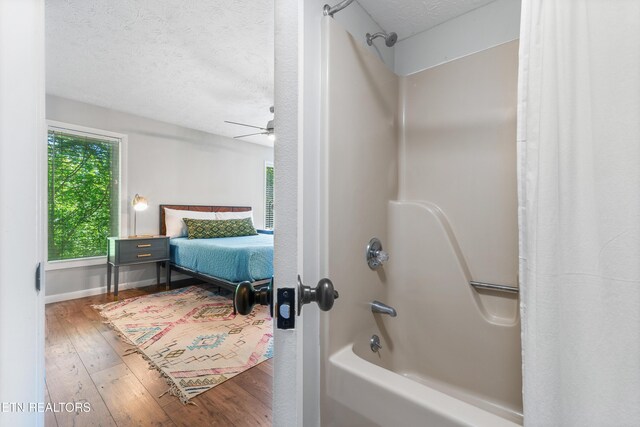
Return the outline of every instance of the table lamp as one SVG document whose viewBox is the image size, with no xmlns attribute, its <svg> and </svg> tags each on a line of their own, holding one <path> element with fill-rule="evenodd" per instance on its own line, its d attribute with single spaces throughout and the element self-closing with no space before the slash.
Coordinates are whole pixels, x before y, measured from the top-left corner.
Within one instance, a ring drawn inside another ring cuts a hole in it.
<svg viewBox="0 0 640 427">
<path fill-rule="evenodd" d="M 137 212 L 145 210 L 148 208 L 148 203 L 146 198 L 136 193 L 132 201 L 132 205 L 134 209 L 134 235 L 129 237 L 138 237 L 137 232 Z"/>
</svg>

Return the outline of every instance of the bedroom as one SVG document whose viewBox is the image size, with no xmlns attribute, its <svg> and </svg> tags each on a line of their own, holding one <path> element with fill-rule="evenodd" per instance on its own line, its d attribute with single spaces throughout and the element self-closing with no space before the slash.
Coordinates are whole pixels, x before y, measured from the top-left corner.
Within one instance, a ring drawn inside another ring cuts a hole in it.
<svg viewBox="0 0 640 427">
<path fill-rule="evenodd" d="M 247 425 L 270 424 L 272 366 L 267 356 L 272 341 L 267 341 L 258 360 L 248 363 L 250 339 L 271 336 L 271 320 L 264 318 L 264 325 L 240 327 L 230 314 L 234 285 L 245 280 L 265 285 L 273 274 L 273 122 L 273 4 L 269 2 L 238 2 L 232 7 L 210 1 L 184 8 L 176 1 L 143 2 L 45 1 L 46 46 L 46 115 L 48 126 L 48 176 L 46 292 L 46 399 L 52 402 L 89 402 L 92 410 L 86 413 L 50 412 L 46 425 L 92 424 L 143 425 L 196 422 L 204 409 L 220 423 L 242 425 L 237 416 L 250 407 L 259 412 Z M 140 297 L 139 305 L 158 304 L 160 292 L 167 293 L 165 307 L 181 299 L 204 299 L 202 303 L 187 302 L 198 320 L 178 331 L 181 312 L 170 322 L 162 315 L 155 321 L 165 323 L 153 347 L 136 333 L 149 322 L 130 319 L 128 326 L 106 325 L 94 305 L 114 302 L 130 305 L 131 298 Z M 216 222 L 217 228 L 197 237 L 223 236 L 215 239 L 188 238 L 184 218 Z M 183 372 L 226 367 L 225 374 L 176 379 L 170 372 L 179 366 Z M 182 340 L 185 356 L 161 358 L 164 338 Z M 240 221 L 243 229 L 229 231 L 218 226 Z M 243 332 L 231 335 L 221 331 L 231 323 Z M 199 364 L 183 362 L 187 354 L 205 361 Z M 209 361 L 220 353 L 228 363 Z M 234 399 L 214 410 L 231 395 Z M 149 372 L 147 360 L 156 368 Z M 245 340 L 245 347 L 232 347 Z"/>
</svg>

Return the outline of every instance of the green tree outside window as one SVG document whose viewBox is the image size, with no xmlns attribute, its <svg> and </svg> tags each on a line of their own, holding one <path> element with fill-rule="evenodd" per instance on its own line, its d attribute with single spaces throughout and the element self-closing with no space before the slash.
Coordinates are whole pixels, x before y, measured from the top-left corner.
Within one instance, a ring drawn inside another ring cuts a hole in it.
<svg viewBox="0 0 640 427">
<path fill-rule="evenodd" d="M 265 229 L 270 230 L 274 228 L 274 167 L 271 165 L 267 165 L 265 168 Z"/>
<path fill-rule="evenodd" d="M 119 217 L 118 213 L 119 199 L 119 143 L 116 141 L 64 133 L 50 130 L 48 134 L 48 257 L 50 261 L 74 259 L 107 255 L 107 237 L 119 234 Z"/>
</svg>

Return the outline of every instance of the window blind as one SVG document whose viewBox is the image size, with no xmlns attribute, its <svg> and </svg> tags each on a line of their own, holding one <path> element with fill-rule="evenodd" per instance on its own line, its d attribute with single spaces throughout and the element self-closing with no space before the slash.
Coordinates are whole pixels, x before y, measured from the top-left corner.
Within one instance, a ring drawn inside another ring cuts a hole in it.
<svg viewBox="0 0 640 427">
<path fill-rule="evenodd" d="M 274 167 L 271 165 L 267 165 L 265 168 L 265 228 L 270 230 L 274 228 Z"/>
<path fill-rule="evenodd" d="M 120 143 L 119 139 L 50 128 L 48 134 L 48 261 L 75 259 L 107 255 L 107 237 L 119 234 L 119 153 Z"/>
</svg>

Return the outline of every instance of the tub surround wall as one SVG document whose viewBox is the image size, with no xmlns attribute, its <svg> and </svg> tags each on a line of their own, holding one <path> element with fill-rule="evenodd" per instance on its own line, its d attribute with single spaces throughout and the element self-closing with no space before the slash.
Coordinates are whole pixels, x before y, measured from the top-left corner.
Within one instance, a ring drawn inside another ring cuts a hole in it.
<svg viewBox="0 0 640 427">
<path fill-rule="evenodd" d="M 516 310 L 510 318 L 494 316 L 492 308 L 487 310 L 476 290 L 467 285 L 470 278 L 469 269 L 447 219 L 436 205 L 426 202 L 403 202 L 393 201 L 388 203 L 388 250 L 395 258 L 385 268 L 389 282 L 382 300 L 398 310 L 398 319 L 375 314 L 368 329 L 362 332 L 354 343 L 353 351 L 363 359 L 482 408 L 493 411 L 514 422 L 521 422 L 521 378 L 518 374 L 521 364 L 519 339 L 520 329 Z M 382 348 L 377 354 L 371 351 L 368 340 L 374 333 L 380 337 Z M 509 300 L 512 306 L 517 307 L 515 298 Z"/>
<path fill-rule="evenodd" d="M 323 276 L 331 278 L 340 292 L 340 301 L 346 304 L 336 304 L 330 313 L 328 328 L 330 339 L 328 349 L 331 354 L 354 339 L 351 331 L 364 329 L 371 321 L 368 303 L 384 294 L 385 276 L 369 269 L 364 256 L 364 249 L 370 238 L 376 236 L 387 242 L 387 202 L 397 197 L 397 130 L 396 111 L 398 95 L 398 78 L 376 56 L 362 47 L 331 18 L 323 20 L 327 63 L 325 94 L 327 108 L 324 112 L 325 124 L 323 162 L 325 169 L 322 175 L 326 180 L 325 209 L 324 216 L 326 235 L 321 237 L 322 249 L 329 252 L 327 265 L 323 266 Z"/>
<path fill-rule="evenodd" d="M 404 109 L 404 125 L 401 140 L 400 200 L 424 200 L 436 204 L 445 214 L 451 223 L 474 280 L 516 286 L 518 262 L 516 163 L 516 122 L 518 43 L 515 41 L 403 78 L 401 93 Z"/>
<path fill-rule="evenodd" d="M 323 80 L 323 151 L 320 158 L 324 168 L 321 174 L 323 193 L 321 220 L 326 234 L 320 236 L 322 258 L 329 261 L 321 267 L 321 276 L 330 277 L 340 293 L 340 298 L 330 312 L 321 317 L 325 329 L 322 362 L 326 364 L 330 355 L 353 340 L 354 332 L 368 328 L 371 322 L 370 302 L 384 296 L 385 276 L 369 269 L 364 256 L 364 249 L 370 238 L 376 236 L 387 242 L 387 202 L 397 197 L 397 120 L 398 78 L 375 55 L 360 45 L 333 19 L 325 17 L 323 21 L 323 54 L 325 61 Z M 345 421 L 336 411 L 336 402 L 327 402 L 327 393 L 321 393 L 323 413 L 341 417 L 336 420 L 323 419 L 322 424 Z M 326 376 L 321 376 L 321 388 L 326 389 Z"/>
<path fill-rule="evenodd" d="M 298 3 L 304 17 L 303 27 L 299 29 L 304 34 L 301 46 L 304 72 L 302 74 L 302 135 L 299 148 L 303 161 L 304 174 L 299 195 L 302 213 L 301 228 L 304 236 L 303 246 L 298 249 L 303 253 L 301 270 L 302 276 L 307 284 L 313 284 L 321 278 L 319 254 L 320 236 L 319 218 L 321 205 L 320 186 L 320 166 L 318 161 L 323 143 L 321 139 L 321 74 L 323 69 L 321 56 L 322 37 L 321 24 L 324 17 L 322 11 L 327 0 L 306 0 Z M 300 380 L 303 384 L 304 405 L 303 412 L 303 424 L 310 427 L 320 425 L 320 373 L 318 369 L 321 357 L 318 347 L 317 337 L 320 333 L 320 310 L 314 305 L 307 305 L 303 311 L 304 321 L 299 323 L 302 327 L 298 334 L 298 339 L 303 341 L 302 349 L 304 357 L 298 357 L 305 365 L 302 369 L 305 373 Z M 334 20 L 354 36 L 361 45 L 377 55 L 373 47 L 367 46 L 364 39 L 365 32 L 376 32 L 382 30 L 359 4 L 356 2 L 334 16 Z M 393 49 L 384 48 L 384 40 L 378 39 L 374 43 L 385 59 L 388 67 L 393 68 Z M 306 367 L 307 362 L 311 368 Z"/>
<path fill-rule="evenodd" d="M 517 260 L 515 121 L 517 66 L 517 43 L 509 43 L 406 77 L 398 77 L 348 35 L 334 19 L 323 20 L 324 53 L 323 100 L 323 185 L 322 218 L 327 234 L 320 239 L 326 265 L 321 267 L 321 275 L 331 278 L 341 295 L 332 311 L 322 316 L 324 348 L 322 385 L 323 425 L 367 425 L 384 419 L 384 407 L 367 405 L 345 381 L 361 382 L 346 351 L 419 383 L 424 396 L 436 389 L 505 417 L 488 416 L 486 426 L 521 421 L 520 326 L 515 295 L 475 291 L 468 283 L 470 279 L 516 285 Z M 391 258 L 383 268 L 372 272 L 364 261 L 364 247 L 372 236 L 380 237 Z M 429 402 L 413 402 L 407 418 L 440 420 Z M 396 318 L 371 313 L 369 302 L 377 299 L 398 309 Z M 368 340 L 375 332 L 382 340 L 383 349 L 376 355 L 369 349 Z M 371 387 L 386 387 L 373 377 Z M 393 392 L 377 390 L 391 400 Z"/>
<path fill-rule="evenodd" d="M 462 399 L 483 406 L 483 402 L 489 401 L 511 413 L 521 413 L 520 330 L 516 300 L 507 297 L 514 311 L 510 320 L 505 313 L 495 315 L 492 307 L 487 307 L 475 290 L 468 285 L 470 271 L 445 216 L 437 206 L 427 202 L 389 202 L 389 250 L 395 262 L 387 264 L 386 271 L 390 281 L 384 301 L 397 309 L 403 320 L 376 315 L 374 328 L 357 343 L 356 353 L 376 363 L 386 364 L 389 369 L 421 381 L 429 382 L 441 390 L 441 383 Z M 383 349 L 375 356 L 368 347 L 365 338 L 379 331 Z"/>
</svg>

